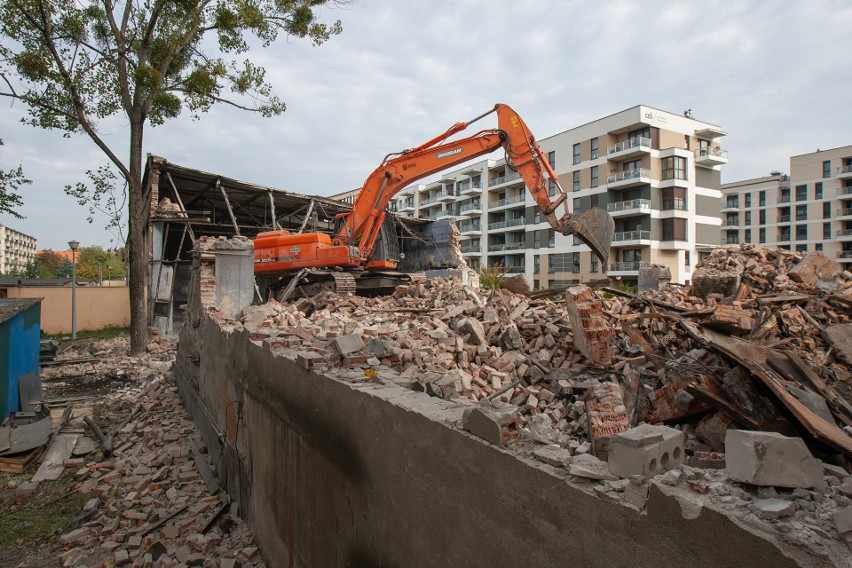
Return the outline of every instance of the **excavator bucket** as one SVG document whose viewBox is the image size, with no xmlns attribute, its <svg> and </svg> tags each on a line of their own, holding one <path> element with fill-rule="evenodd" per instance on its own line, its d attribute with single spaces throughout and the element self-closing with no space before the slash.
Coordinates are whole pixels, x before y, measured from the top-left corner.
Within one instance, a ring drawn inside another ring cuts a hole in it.
<svg viewBox="0 0 852 568">
<path fill-rule="evenodd" d="M 572 234 L 590 247 L 593 252 L 601 259 L 604 273 L 607 269 L 608 256 L 614 234 L 615 225 L 613 220 L 607 212 L 600 209 L 592 209 L 573 215 L 566 225 L 564 235 Z"/>
</svg>

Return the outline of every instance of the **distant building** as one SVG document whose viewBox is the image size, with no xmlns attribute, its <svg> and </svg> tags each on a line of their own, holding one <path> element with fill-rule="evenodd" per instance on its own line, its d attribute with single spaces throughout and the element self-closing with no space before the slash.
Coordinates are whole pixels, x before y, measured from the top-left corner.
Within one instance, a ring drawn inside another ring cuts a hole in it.
<svg viewBox="0 0 852 568">
<path fill-rule="evenodd" d="M 350 205 L 354 204 L 355 199 L 361 190 L 361 188 L 357 188 L 352 190 L 351 190 L 329 196 L 328 199 L 329 199 L 346 203 Z"/>
<path fill-rule="evenodd" d="M 587 246 L 569 236 L 557 234 L 542 217 L 523 180 L 504 159 L 479 161 L 446 173 L 439 181 L 412 186 L 401 191 L 391 203 L 391 210 L 406 215 L 435 219 L 455 218 L 461 234 L 462 254 L 473 269 L 500 263 L 510 273 L 523 273 L 535 288 L 550 288 L 608 277 L 615 282 L 636 284 L 640 267 L 654 263 L 669 267 L 674 282 L 689 283 L 696 260 L 719 245 L 720 169 L 727 161 L 727 152 L 720 147 L 720 140 L 725 134 L 718 126 L 685 116 L 639 105 L 538 141 L 569 196 L 569 208 L 576 213 L 596 207 L 608 211 L 615 220 L 615 232 L 608 267 L 601 267 Z"/>
<path fill-rule="evenodd" d="M 0 224 L 0 243 L 2 243 L 2 247 L 0 247 L 0 273 L 7 274 L 21 271 L 35 259 L 37 239 L 30 236 Z"/>
<path fill-rule="evenodd" d="M 822 251 L 848 268 L 852 260 L 852 145 L 789 157 L 790 171 L 789 177 L 776 171 L 765 177 L 728 183 L 722 185 L 722 244 L 753 243 L 799 251 Z"/>
</svg>

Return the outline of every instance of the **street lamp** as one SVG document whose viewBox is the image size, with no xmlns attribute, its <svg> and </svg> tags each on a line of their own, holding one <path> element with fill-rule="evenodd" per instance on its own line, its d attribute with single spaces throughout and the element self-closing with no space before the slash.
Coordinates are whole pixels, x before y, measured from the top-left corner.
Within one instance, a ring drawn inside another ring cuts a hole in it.
<svg viewBox="0 0 852 568">
<path fill-rule="evenodd" d="M 76 251 L 78 248 L 80 243 L 75 240 L 67 242 L 72 251 L 72 316 L 71 318 L 72 340 L 76 339 Z"/>
</svg>

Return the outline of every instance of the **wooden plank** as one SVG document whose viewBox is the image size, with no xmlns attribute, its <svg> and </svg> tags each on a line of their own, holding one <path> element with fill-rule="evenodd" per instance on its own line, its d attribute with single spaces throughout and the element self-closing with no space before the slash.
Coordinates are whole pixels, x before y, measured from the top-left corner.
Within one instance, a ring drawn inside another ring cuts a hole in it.
<svg viewBox="0 0 852 568">
<path fill-rule="evenodd" d="M 78 438 L 78 434 L 60 434 L 54 438 L 47 451 L 44 460 L 31 481 L 36 482 L 47 480 L 56 480 L 64 473 L 64 462 L 70 457 Z"/>
<path fill-rule="evenodd" d="M 44 445 L 24 453 L 8 456 L 0 457 L 0 472 L 19 474 L 24 472 L 31 464 L 37 460 L 44 450 Z"/>
<path fill-rule="evenodd" d="M 743 366 L 764 383 L 795 418 L 815 439 L 832 447 L 848 456 L 852 456 L 852 439 L 841 429 L 818 415 L 802 403 L 785 388 L 779 376 L 767 364 L 768 348 L 706 329 L 702 330 L 696 325 L 684 320 L 680 322 L 690 335 L 698 341 L 714 348 Z"/>
</svg>

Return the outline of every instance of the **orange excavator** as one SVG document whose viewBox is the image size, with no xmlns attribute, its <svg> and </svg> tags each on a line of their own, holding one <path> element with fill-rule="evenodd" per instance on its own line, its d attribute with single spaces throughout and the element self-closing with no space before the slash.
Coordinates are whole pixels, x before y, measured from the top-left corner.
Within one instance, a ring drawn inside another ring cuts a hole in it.
<svg viewBox="0 0 852 568">
<path fill-rule="evenodd" d="M 303 294 L 311 295 L 310 289 L 331 284 L 339 291 L 352 291 L 375 287 L 375 277 L 387 278 L 398 265 L 398 258 L 390 258 L 385 254 L 375 254 L 378 240 L 392 240 L 381 231 L 386 214 L 385 208 L 395 195 L 413 182 L 501 148 L 505 151 L 507 163 L 520 174 L 545 218 L 556 231 L 576 237 L 590 247 L 606 267 L 615 224 L 608 213 L 597 208 L 575 215 L 568 210 L 568 199 L 547 159 L 523 120 L 507 105 L 497 104 L 493 109 L 467 122 L 456 123 L 445 132 L 415 148 L 388 155 L 369 177 L 355 199 L 351 212 L 339 214 L 336 220 L 339 227 L 334 235 L 318 232 L 293 234 L 285 229 L 259 233 L 255 239 L 255 273 L 265 289 L 285 290 L 282 295 L 285 299 L 298 287 Z M 497 114 L 498 127 L 452 141 L 447 140 L 493 112 Z M 554 201 L 549 195 L 548 178 L 557 189 Z M 561 206 L 564 212 L 560 215 L 556 211 Z"/>
</svg>

